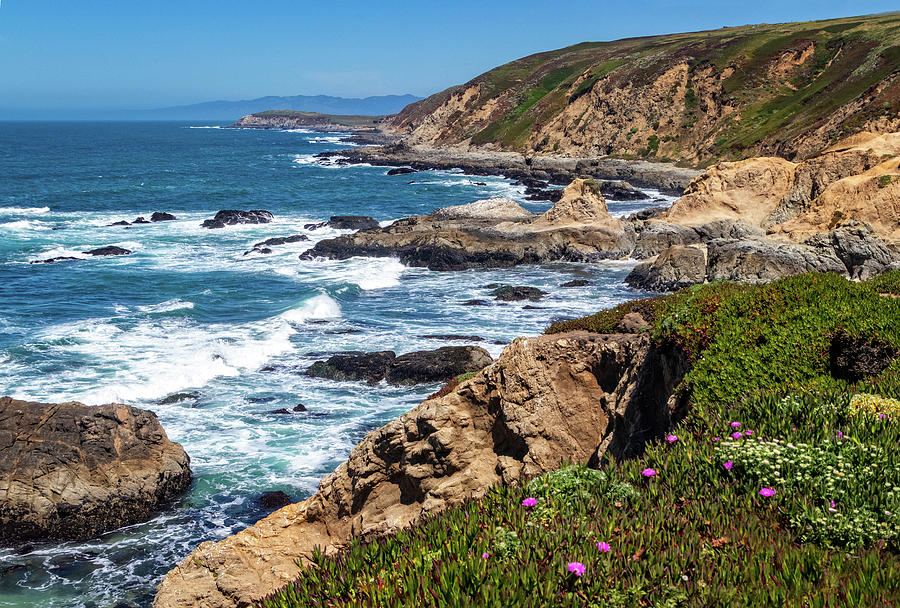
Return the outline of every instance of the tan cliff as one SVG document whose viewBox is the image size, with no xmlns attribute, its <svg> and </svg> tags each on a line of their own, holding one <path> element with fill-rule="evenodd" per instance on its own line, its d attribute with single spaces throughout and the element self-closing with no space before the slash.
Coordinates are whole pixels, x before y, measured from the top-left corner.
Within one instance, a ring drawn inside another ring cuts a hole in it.
<svg viewBox="0 0 900 608">
<path fill-rule="evenodd" d="M 586 462 L 609 456 L 619 458 L 638 454 L 646 441 L 665 432 L 683 412 L 672 394 L 686 370 L 682 356 L 654 348 L 647 333 L 603 335 L 572 331 L 567 334 L 516 339 L 493 364 L 446 396 L 426 401 L 407 414 L 366 436 L 334 473 L 323 479 L 317 493 L 303 502 L 283 508 L 253 526 L 222 541 L 203 543 L 164 578 L 158 590 L 153 608 L 231 608 L 248 605 L 290 581 L 298 572 L 297 560 L 307 560 L 315 546 L 334 552 L 355 535 L 372 536 L 396 531 L 422 516 L 483 494 L 494 484 L 516 482 L 559 467 L 565 462 Z"/>
</svg>

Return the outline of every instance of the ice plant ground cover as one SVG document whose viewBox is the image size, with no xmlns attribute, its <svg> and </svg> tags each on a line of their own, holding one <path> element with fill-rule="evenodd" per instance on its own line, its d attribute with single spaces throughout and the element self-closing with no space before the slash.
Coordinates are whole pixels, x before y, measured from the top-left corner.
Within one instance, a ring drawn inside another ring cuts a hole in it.
<svg viewBox="0 0 900 608">
<path fill-rule="evenodd" d="M 886 414 L 900 396 L 900 364 L 896 361 L 878 375 L 853 384 L 831 374 L 828 349 L 834 336 L 843 335 L 900 348 L 900 301 L 879 295 L 896 277 L 881 278 L 877 285 L 851 283 L 835 275 L 805 275 L 758 287 L 715 284 L 684 291 L 642 308 L 654 310 L 653 338 L 663 348 L 682 348 L 692 364 L 680 390 L 689 406 L 674 443 L 661 436 L 638 458 L 624 462 L 605 462 L 598 471 L 574 465 L 542 476 L 521 487 L 496 487 L 484 498 L 448 510 L 394 536 L 367 542 L 357 541 L 334 556 L 318 555 L 295 582 L 262 603 L 269 608 L 304 606 L 891 606 L 900 605 L 900 418 Z M 600 315 L 605 326 L 619 313 L 614 309 Z M 572 574 L 572 563 L 583 565 L 583 575 Z M 533 507 L 522 506 L 526 498 L 536 499 Z"/>
</svg>

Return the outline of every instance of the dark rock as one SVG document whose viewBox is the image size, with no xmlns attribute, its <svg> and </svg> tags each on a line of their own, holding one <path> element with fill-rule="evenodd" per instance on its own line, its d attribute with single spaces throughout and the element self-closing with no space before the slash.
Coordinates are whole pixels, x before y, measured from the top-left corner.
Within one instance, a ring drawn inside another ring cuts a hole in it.
<svg viewBox="0 0 900 608">
<path fill-rule="evenodd" d="M 270 223 L 274 218 L 273 213 L 263 210 L 251 210 L 247 211 L 237 210 L 222 210 L 216 213 L 214 218 L 206 220 L 200 225 L 205 228 L 214 229 L 223 228 L 228 225 L 249 224 L 261 224 Z"/>
<path fill-rule="evenodd" d="M 400 356 L 390 362 L 386 377 L 387 381 L 392 384 L 407 385 L 447 381 L 463 373 L 478 371 L 491 364 L 493 360 L 486 350 L 477 346 L 449 346 L 429 351 L 417 351 Z"/>
<path fill-rule="evenodd" d="M 176 216 L 166 212 L 153 212 L 150 219 L 151 222 L 172 221 L 177 219 Z"/>
<path fill-rule="evenodd" d="M 261 494 L 258 499 L 259 505 L 265 509 L 275 510 L 293 503 L 294 501 L 291 497 L 282 491 L 268 491 Z"/>
<path fill-rule="evenodd" d="M 151 223 L 142 216 L 140 216 L 133 220 L 132 224 L 146 224 Z"/>
<path fill-rule="evenodd" d="M 666 250 L 655 260 L 651 262 L 645 262 L 635 267 L 625 280 L 626 284 L 636 288 L 652 291 L 675 291 L 688 286 L 705 282 L 707 274 L 706 252 L 701 248 L 697 247 L 676 245 Z"/>
<path fill-rule="evenodd" d="M 407 174 L 416 173 L 418 170 L 407 167 L 401 167 L 397 168 L 391 169 L 386 174 L 390 176 L 397 175 L 403 175 Z"/>
<path fill-rule="evenodd" d="M 463 341 L 474 342 L 483 341 L 483 338 L 476 336 L 472 336 L 452 334 L 439 334 L 437 335 L 425 335 L 420 337 L 424 339 L 429 339 L 453 341 Z"/>
<path fill-rule="evenodd" d="M 128 255 L 133 252 L 130 250 L 115 246 L 107 246 L 87 251 L 82 252 L 94 256 L 113 256 Z"/>
<path fill-rule="evenodd" d="M 769 241 L 713 241 L 708 245 L 707 264 L 707 281 L 724 280 L 745 283 L 763 283 L 789 276 L 810 272 L 830 272 L 845 273 L 845 267 L 833 253 L 799 245 L 780 244 Z"/>
<path fill-rule="evenodd" d="M 833 377 L 850 382 L 856 382 L 880 374 L 897 358 L 898 353 L 893 347 L 885 343 L 854 338 L 843 334 L 839 334 L 832 339 L 829 351 L 830 365 L 830 372 Z"/>
<path fill-rule="evenodd" d="M 272 246 L 276 246 L 298 242 L 308 241 L 310 237 L 300 234 L 283 237 L 274 237 L 254 244 L 251 249 L 245 252 L 244 255 L 247 255 L 252 252 L 267 254 L 273 251 L 269 248 Z"/>
<path fill-rule="evenodd" d="M 463 302 L 462 306 L 488 306 L 491 304 L 487 301 L 482 299 L 472 299 L 467 301 Z"/>
<path fill-rule="evenodd" d="M 31 264 L 50 263 L 54 263 L 64 261 L 71 261 L 82 260 L 82 258 L 79 258 L 67 256 L 61 256 L 57 257 L 43 260 L 36 260 L 28 262 Z"/>
<path fill-rule="evenodd" d="M 308 410 L 304 404 L 300 403 L 294 407 L 292 411 L 295 412 L 300 413 L 307 412 Z"/>
<path fill-rule="evenodd" d="M 637 221 L 645 221 L 657 217 L 668 210 L 669 207 L 665 206 L 655 206 L 634 213 L 628 216 L 627 220 L 632 222 Z"/>
<path fill-rule="evenodd" d="M 270 412 L 270 414 L 279 415 L 289 415 L 293 413 L 289 410 L 285 408 L 280 408 L 282 409 L 275 410 Z"/>
<path fill-rule="evenodd" d="M 806 244 L 828 254 L 833 253 L 845 265 L 847 274 L 851 277 L 864 280 L 897 266 L 898 259 L 885 243 L 868 224 L 854 220 L 841 222 L 832 232 L 816 235 L 807 240 Z"/>
<path fill-rule="evenodd" d="M 195 392 L 182 392 L 178 393 L 172 394 L 157 402 L 160 405 L 168 405 L 189 400 L 196 400 L 200 398 L 200 394 Z"/>
<path fill-rule="evenodd" d="M 637 233 L 635 245 L 630 257 L 637 259 L 643 259 L 659 255 L 668 248 L 677 245 L 689 245 L 701 243 L 702 238 L 694 228 L 660 221 L 643 223 L 638 223 L 633 224 Z"/>
<path fill-rule="evenodd" d="M 480 182 L 472 182 L 472 185 L 479 186 L 486 186 L 487 184 L 486 182 L 482 182 L 478 181 Z"/>
<path fill-rule="evenodd" d="M 396 357 L 396 353 L 392 351 L 382 351 L 370 353 L 346 354 L 335 355 L 324 361 L 318 361 L 312 364 L 306 372 L 307 376 L 325 378 L 338 381 L 365 381 L 373 385 L 384 379 L 389 365 Z"/>
<path fill-rule="evenodd" d="M 303 227 L 308 230 L 314 230 L 326 227 L 330 227 L 335 229 L 358 230 L 371 230 L 380 228 L 380 224 L 373 218 L 366 216 L 332 216 L 329 221 L 312 224 L 307 224 Z"/>
<path fill-rule="evenodd" d="M 646 194 L 636 189 L 630 183 L 623 181 L 613 181 L 601 180 L 597 182 L 600 193 L 606 197 L 615 200 L 641 200 L 650 198 Z"/>
<path fill-rule="evenodd" d="M 123 221 L 118 221 L 108 225 L 108 226 L 112 227 L 113 226 L 131 226 L 130 222 L 122 220 Z"/>
<path fill-rule="evenodd" d="M 525 286 L 512 286 L 506 285 L 498 288 L 491 292 L 495 299 L 502 301 L 519 301 L 524 300 L 537 301 L 549 293 L 537 288 Z"/>
<path fill-rule="evenodd" d="M 545 310 L 546 308 L 547 307 L 542 307 L 531 305 L 526 305 L 522 306 L 523 310 Z"/>
<path fill-rule="evenodd" d="M 570 281 L 565 283 L 561 284 L 561 287 L 570 288 L 587 286 L 592 285 L 590 281 L 582 279 L 578 279 Z"/>
<path fill-rule="evenodd" d="M 169 441 L 154 413 L 123 405 L 86 406 L 79 403 L 49 404 L 20 401 L 5 397 L 0 399 L 0 445 L 4 446 L 0 466 L 0 543 L 19 543 L 32 539 L 76 539 L 87 538 L 112 529 L 146 520 L 151 513 L 186 489 L 191 479 L 188 457 L 180 445 Z"/>
</svg>

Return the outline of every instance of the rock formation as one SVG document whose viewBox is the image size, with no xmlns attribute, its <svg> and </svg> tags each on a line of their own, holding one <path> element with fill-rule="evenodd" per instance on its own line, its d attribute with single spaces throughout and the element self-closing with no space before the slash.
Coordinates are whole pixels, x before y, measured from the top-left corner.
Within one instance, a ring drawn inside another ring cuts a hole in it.
<svg viewBox="0 0 900 608">
<path fill-rule="evenodd" d="M 307 560 L 316 546 L 330 552 L 344 545 L 354 535 L 372 536 L 396 531 L 424 515 L 484 494 L 493 483 L 513 483 L 557 468 L 565 462 L 586 462 L 608 457 L 620 458 L 639 454 L 647 440 L 661 436 L 683 413 L 673 391 L 685 372 L 685 360 L 677 353 L 656 350 L 646 333 L 607 335 L 573 332 L 515 340 L 498 361 L 445 396 L 426 401 L 412 411 L 366 436 L 334 473 L 322 479 L 318 492 L 306 501 L 282 508 L 253 526 L 218 543 L 204 542 L 163 579 L 154 602 L 154 608 L 231 608 L 245 606 L 290 581 L 299 572 L 295 560 Z"/>
<path fill-rule="evenodd" d="M 247 224 L 260 224 L 269 223 L 275 218 L 271 212 L 263 210 L 252 210 L 248 211 L 236 210 L 222 210 L 216 213 L 214 218 L 205 220 L 201 225 L 203 228 L 216 229 L 223 228 L 228 225 Z"/>
<path fill-rule="evenodd" d="M 31 540 L 84 538 L 147 519 L 152 512 L 187 488 L 191 478 L 189 459 L 180 445 L 169 441 L 154 413 L 123 405 L 86 406 L 79 403 L 50 404 L 21 401 L 5 397 L 0 399 L 0 502 L 0 542 L 15 543 Z"/>
</svg>

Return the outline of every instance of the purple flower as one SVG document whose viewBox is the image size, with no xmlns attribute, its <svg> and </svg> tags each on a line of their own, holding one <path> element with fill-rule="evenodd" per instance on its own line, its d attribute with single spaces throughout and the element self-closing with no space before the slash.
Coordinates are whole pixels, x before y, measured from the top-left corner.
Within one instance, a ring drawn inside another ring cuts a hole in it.
<svg viewBox="0 0 900 608">
<path fill-rule="evenodd" d="M 747 430 L 743 433 L 747 436 L 752 436 L 753 433 L 752 430 Z"/>
<path fill-rule="evenodd" d="M 832 499 L 829 504 L 829 511 L 831 512 L 835 512 L 837 511 L 836 506 L 836 504 Z"/>
<path fill-rule="evenodd" d="M 719 436 L 713 438 L 714 443 L 715 442 L 717 442 L 721 440 L 721 437 L 717 437 Z"/>
<path fill-rule="evenodd" d="M 733 462 L 729 460 L 724 463 L 723 466 L 726 470 L 731 470 L 733 466 Z"/>
<path fill-rule="evenodd" d="M 585 574 L 586 570 L 585 565 L 578 562 L 569 562 L 567 565 L 568 572 L 572 573 L 579 577 Z"/>
<path fill-rule="evenodd" d="M 730 423 L 730 426 L 733 428 L 739 428 L 741 425 L 741 423 L 736 421 L 734 421 Z"/>
<path fill-rule="evenodd" d="M 768 488 L 762 488 L 759 492 L 760 495 L 764 497 L 771 497 L 775 495 L 776 493 L 774 489 Z"/>
<path fill-rule="evenodd" d="M 537 505 L 537 499 L 532 497 L 528 497 L 523 500 L 521 504 L 526 507 L 533 507 Z"/>
<path fill-rule="evenodd" d="M 844 434 L 843 432 L 839 430 L 837 433 L 837 438 L 840 440 L 842 440 L 844 436 Z"/>
<path fill-rule="evenodd" d="M 645 477 L 653 477 L 657 475 L 657 471 L 651 468 L 646 468 L 642 471 L 642 475 Z"/>
<path fill-rule="evenodd" d="M 731 437 L 736 440 L 741 439 L 743 436 L 744 435 L 740 432 L 736 432 L 732 434 Z"/>
<path fill-rule="evenodd" d="M 482 555 L 482 559 L 484 560 L 488 559 L 489 555 L 487 552 L 484 552 Z"/>
<path fill-rule="evenodd" d="M 671 434 L 666 436 L 666 441 L 670 443 L 674 443 L 674 442 L 678 441 L 678 437 L 673 434 Z"/>
<path fill-rule="evenodd" d="M 605 542 L 598 542 L 596 545 L 599 551 L 606 553 L 606 552 L 610 552 L 611 549 L 609 544 Z"/>
</svg>

